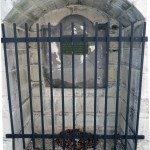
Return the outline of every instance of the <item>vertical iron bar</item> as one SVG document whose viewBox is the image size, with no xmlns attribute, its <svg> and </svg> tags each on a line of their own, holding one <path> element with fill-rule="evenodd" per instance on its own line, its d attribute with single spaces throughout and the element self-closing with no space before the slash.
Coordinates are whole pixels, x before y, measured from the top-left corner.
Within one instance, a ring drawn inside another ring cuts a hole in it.
<svg viewBox="0 0 150 150">
<path fill-rule="evenodd" d="M 51 27 L 49 22 L 48 24 L 48 36 L 49 40 L 48 44 L 49 48 L 49 65 L 50 69 L 49 67 L 50 71 L 50 81 L 51 85 L 50 86 L 51 100 L 51 113 L 52 117 L 51 115 L 52 119 L 52 132 L 53 138 L 52 136 L 53 144 L 53 150 L 55 150 L 54 134 L 54 113 L 53 98 L 53 81 L 52 66 L 52 62 L 51 47 Z"/>
<path fill-rule="evenodd" d="M 83 142 L 84 146 L 83 146 L 85 149 L 85 139 L 86 125 L 86 25 L 84 21 L 83 25 L 84 29 L 83 27 L 83 33 L 84 39 L 83 37 L 84 46 L 84 50 L 83 54 L 84 52 L 83 59 L 84 59 L 83 64 L 83 85 L 84 83 L 83 88 L 83 117 L 84 117 L 83 121 L 83 125 L 84 139 L 84 144 Z"/>
<path fill-rule="evenodd" d="M 20 114 L 21 126 L 22 134 L 24 134 L 24 123 L 23 118 L 22 103 L 22 98 L 21 91 L 20 76 L 19 62 L 18 55 L 18 51 L 17 38 L 17 34 L 16 25 L 14 22 L 13 26 L 14 34 L 15 43 L 13 44 L 15 44 L 15 48 L 16 62 L 17 77 L 18 85 L 18 92 L 19 100 Z M 23 137 L 22 141 L 23 139 L 23 147 L 25 150 L 25 140 Z"/>
<path fill-rule="evenodd" d="M 130 51 L 129 56 L 130 54 L 129 59 L 129 64 L 128 79 L 128 85 L 127 100 L 126 114 L 126 118 L 125 133 L 125 145 L 124 149 L 126 150 L 127 148 L 127 141 L 128 129 L 128 125 L 129 111 L 130 98 L 130 94 L 131 84 L 130 85 L 131 79 L 131 73 L 132 61 L 132 57 L 133 43 L 133 35 L 134 25 L 135 24 L 131 23 L 131 36 L 130 47 Z"/>
<path fill-rule="evenodd" d="M 121 60 L 121 47 L 122 43 L 121 45 L 122 35 L 122 25 L 119 21 L 119 36 L 118 51 L 118 64 L 117 68 L 118 66 L 117 71 L 117 81 L 116 96 L 116 106 L 115 121 L 115 138 L 114 145 L 114 149 L 116 149 L 117 141 L 117 135 L 118 129 L 117 131 L 118 125 L 118 118 L 119 104 L 119 93 L 120 79 L 120 68 L 121 62 L 120 64 Z"/>
<path fill-rule="evenodd" d="M 94 150 L 96 149 L 96 113 L 97 99 L 97 54 L 98 40 L 98 23 L 96 23 L 95 34 L 95 71 L 94 72 L 95 74 L 94 77 L 95 75 L 94 80 Z"/>
<path fill-rule="evenodd" d="M 3 43 L 4 53 L 5 64 L 6 74 L 6 78 L 7 88 L 8 98 L 9 110 L 10 118 L 11 130 L 13 136 L 14 134 L 14 126 L 13 122 L 12 107 L 11 101 L 10 86 L 9 77 L 8 62 L 7 53 L 6 42 Z M 5 38 L 5 27 L 3 23 L 2 25 L 2 33 L 4 40 Z M 15 150 L 15 139 L 13 138 L 12 140 L 12 144 L 13 150 Z"/>
<path fill-rule="evenodd" d="M 30 72 L 30 60 L 29 49 L 28 34 L 28 26 L 26 22 L 25 26 L 25 30 L 26 42 L 26 47 L 27 59 L 27 63 L 28 77 L 28 84 L 29 90 L 30 104 L 31 122 L 32 134 L 34 134 L 34 127 L 33 114 L 33 110 L 32 95 L 31 81 Z M 32 138 L 33 144 L 33 149 L 35 149 L 35 140 L 36 139 Z"/>
<path fill-rule="evenodd" d="M 140 112 L 141 98 L 142 83 L 143 66 L 144 60 L 144 54 L 145 42 L 146 28 L 146 22 L 144 22 L 143 35 L 142 46 L 141 59 L 140 74 L 139 90 L 138 100 L 137 117 L 136 127 L 135 142 L 135 150 L 137 149 L 137 139 L 139 124 L 139 118 Z"/>
<path fill-rule="evenodd" d="M 63 68 L 64 70 L 63 61 L 63 56 L 62 41 L 62 35 L 63 37 L 62 32 L 62 23 L 60 23 L 60 43 L 61 57 L 61 85 L 62 89 L 61 87 L 62 91 L 62 123 L 63 137 L 63 150 L 65 150 L 65 136 L 64 138 L 65 130 L 65 120 L 64 105 L 64 72 Z"/>
<path fill-rule="evenodd" d="M 72 89 L 73 103 L 73 132 L 74 134 L 72 135 L 75 135 L 75 72 L 74 57 L 74 50 L 75 52 L 74 45 L 74 23 L 72 23 Z M 76 145 L 75 140 L 75 136 L 73 139 L 73 149 L 75 150 L 75 143 Z"/>
<path fill-rule="evenodd" d="M 40 97 L 41 111 L 41 118 L 42 132 L 43 137 L 44 135 L 44 119 L 43 115 L 44 117 L 43 106 L 43 100 L 42 89 L 42 85 L 41 70 L 41 64 L 40 49 L 39 34 L 39 24 L 36 24 L 37 34 L 37 44 L 38 58 L 38 62 L 39 76 L 40 91 Z M 45 139 L 42 137 L 43 150 L 45 150 Z"/>
<path fill-rule="evenodd" d="M 109 61 L 109 32 L 110 24 L 108 21 L 107 25 L 106 36 L 106 73 L 105 88 L 105 106 L 104 121 L 104 150 L 106 150 L 106 141 L 107 127 L 107 103 L 108 89 L 108 69 L 109 65 L 108 67 L 109 63 L 108 65 Z"/>
</svg>

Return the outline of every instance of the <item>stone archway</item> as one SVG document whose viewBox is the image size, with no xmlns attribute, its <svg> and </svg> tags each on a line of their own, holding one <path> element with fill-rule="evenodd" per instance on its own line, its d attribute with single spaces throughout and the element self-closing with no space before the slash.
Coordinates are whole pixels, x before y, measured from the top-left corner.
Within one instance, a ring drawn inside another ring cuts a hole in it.
<svg viewBox="0 0 150 150">
<path fill-rule="evenodd" d="M 69 1 L 64 0 L 62 1 L 58 0 L 52 1 L 54 0 L 47 1 L 45 4 L 40 1 L 34 0 L 30 1 L 20 0 L 14 0 L 13 3 L 10 1 L 5 1 L 7 2 L 2 1 L 3 6 L 6 7 L 2 11 L 3 15 L 2 17 L 4 23 L 8 24 L 7 30 L 7 34 L 13 36 L 13 32 L 9 25 L 15 22 L 17 24 L 19 37 L 20 36 L 24 35 L 24 23 L 28 23 L 31 28 L 30 36 L 35 34 L 35 30 L 34 26 L 37 21 L 42 25 L 44 25 L 50 21 L 56 25 L 62 19 L 67 16 L 72 14 L 76 14 L 84 16 L 88 18 L 93 22 L 107 22 L 107 20 L 113 20 L 116 24 L 116 20 L 121 21 L 125 28 L 124 32 L 127 36 L 130 31 L 129 27 L 130 22 L 136 22 L 137 27 L 135 31 L 139 37 L 141 33 L 142 24 L 145 19 L 143 16 L 144 12 L 140 13 L 138 9 L 142 10 L 143 4 L 141 6 L 140 0 L 136 1 L 138 2 L 136 4 L 135 0 L 133 4 L 127 1 L 120 0 L 114 1 L 116 0 L 110 1 L 97 1 L 89 0 L 90 1 L 81 0 L 79 4 L 78 1 Z M 27 99 L 28 97 L 28 92 L 26 87 L 23 89 L 24 93 L 23 102 L 23 106 L 25 111 L 29 109 L 29 104 Z M 124 70 L 122 70 L 123 74 L 127 74 L 127 69 L 125 65 L 127 60 L 125 59 L 128 54 L 124 51 L 123 55 L 124 59 Z M 23 45 L 20 45 L 20 58 L 24 58 L 25 54 L 26 56 L 25 50 Z M 4 115 L 6 115 L 5 120 L 7 124 L 9 120 L 7 116 L 9 116 L 8 112 L 7 103 L 5 108 L 4 106 Z M 26 75 L 26 71 L 23 66 L 22 72 L 25 76 L 22 85 L 26 85 L 27 81 Z M 19 121 L 19 116 L 16 115 L 18 110 L 13 112 L 16 116 L 16 125 Z M 136 90 L 136 79 L 132 81 L 133 83 L 133 91 Z M 16 72 L 13 64 L 10 70 L 12 74 Z M 139 53 L 135 51 L 135 61 L 137 62 L 138 57 Z M 16 79 L 12 78 L 13 82 L 12 87 L 16 87 Z M 25 117 L 26 118 L 25 122 L 29 122 L 29 113 L 27 113 Z M 36 54 L 32 61 L 34 66 L 36 62 Z M 125 105 L 125 101 L 122 101 L 120 107 L 121 109 Z M 6 140 L 5 146 L 11 145 L 11 142 Z M 10 57 L 14 58 L 14 53 L 10 50 Z M 120 117 L 121 126 L 124 126 L 122 118 Z M 139 63 L 135 64 L 135 69 L 138 68 Z M 53 17 L 55 13 L 58 15 L 58 18 Z M 4 101 L 7 96 L 7 92 L 4 95 Z M 19 106 L 16 104 L 14 104 L 14 108 L 17 108 Z M 38 87 L 38 85 L 34 83 L 33 87 Z M 17 94 L 15 91 L 14 96 L 15 100 Z M 35 97 L 38 97 L 37 92 L 35 92 Z M 146 121 L 146 118 L 142 118 L 143 121 Z M 39 105 L 38 105 L 35 109 L 36 112 Z M 18 126 L 18 133 L 20 129 L 20 126 Z M 36 70 L 33 66 L 33 72 Z M 124 110 L 123 109 L 122 116 L 124 115 Z M 28 125 L 28 131 L 31 129 Z M 123 76 L 124 81 L 127 79 Z M 125 88 L 121 91 L 124 93 Z M 145 100 L 148 98 L 143 96 Z M 47 101 L 45 101 L 45 105 L 47 105 Z M 39 115 L 35 114 L 35 118 Z M 135 46 L 136 49 L 139 46 Z M 6 3 L 9 4 L 10 5 L 6 5 Z M 129 47 L 124 47 L 127 49 Z M 37 90 L 36 88 L 32 90 Z M 8 129 L 11 127 L 9 125 Z M 10 147 L 6 149 L 11 149 Z M 114 61 L 111 62 L 114 63 Z M 137 72 L 137 70 L 134 71 Z M 5 101 L 4 104 L 5 106 Z"/>
</svg>

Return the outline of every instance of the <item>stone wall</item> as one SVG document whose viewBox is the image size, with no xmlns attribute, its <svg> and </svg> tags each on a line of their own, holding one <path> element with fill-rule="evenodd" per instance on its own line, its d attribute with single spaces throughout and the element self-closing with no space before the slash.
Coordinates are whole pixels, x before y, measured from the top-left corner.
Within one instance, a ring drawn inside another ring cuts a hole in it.
<svg viewBox="0 0 150 150">
<path fill-rule="evenodd" d="M 137 112 L 139 88 L 140 72 L 141 59 L 142 43 L 140 42 L 134 42 L 133 46 L 132 55 L 131 75 L 131 78 L 129 95 L 129 122 L 128 133 L 132 135 L 136 132 L 136 126 Z M 122 63 L 121 70 L 121 89 L 120 96 L 121 108 L 120 122 L 121 132 L 125 134 L 126 114 L 127 99 L 128 89 L 128 79 L 129 65 L 130 45 L 129 43 L 125 42 L 122 46 L 122 50 L 121 65 Z M 141 102 L 141 112 L 142 116 L 140 116 L 140 120 L 144 120 L 144 122 L 141 121 L 139 122 L 145 126 L 146 125 L 145 118 L 148 118 L 148 107 L 145 106 L 148 104 L 148 99 L 145 99 L 143 96 L 145 95 L 142 95 Z M 145 76 L 147 76 L 147 69 L 146 65 L 147 59 L 147 46 L 145 49 L 145 53 L 144 58 L 145 58 L 144 62 L 143 77 L 142 91 L 147 89 L 147 87 L 145 83 Z M 136 23 L 134 27 L 134 31 L 133 32 L 135 37 L 141 37 L 143 34 L 143 24 L 142 22 L 140 23 Z M 129 27 L 125 29 L 124 30 L 124 36 L 128 36 L 127 37 L 131 36 L 131 28 Z M 132 150 L 134 147 L 134 142 L 133 140 L 129 140 L 129 145 L 128 145 Z M 142 128 L 143 133 L 140 134 L 145 135 L 145 141 L 149 140 L 148 139 L 147 133 Z M 143 110 L 144 108 L 144 112 Z"/>
<path fill-rule="evenodd" d="M 110 45 L 109 63 L 108 88 L 108 103 L 107 122 L 108 120 L 107 127 L 107 133 L 114 133 L 115 117 L 116 94 L 117 67 L 118 44 L 114 42 L 111 42 Z M 38 58 L 36 43 L 30 43 L 31 61 L 31 74 L 32 90 L 34 111 L 35 133 L 41 133 L 41 112 L 39 87 Z M 44 115 L 45 133 L 51 133 L 51 104 L 50 91 L 50 87 L 45 85 L 46 83 L 42 75 L 42 81 L 44 108 Z M 104 118 L 105 96 L 105 88 L 100 87 L 97 91 L 97 133 L 103 134 L 104 130 Z M 54 88 L 54 111 L 55 133 L 59 133 L 62 129 L 62 105 L 61 88 Z M 86 103 L 87 131 L 93 132 L 94 112 L 94 89 L 89 87 L 86 91 Z M 75 108 L 76 114 L 75 118 L 76 124 L 76 128 L 83 128 L 83 88 L 76 88 L 75 101 Z M 73 123 L 72 112 L 72 88 L 64 88 L 65 104 L 65 122 L 66 120 L 65 129 L 73 128 L 72 121 Z M 110 30 L 110 36 L 118 36 L 118 31 L 116 30 Z M 35 31 L 31 36 L 36 36 L 36 30 L 36 26 L 32 26 L 32 31 Z M 49 68 L 49 64 L 43 63 L 41 68 Z M 80 18 L 75 18 L 75 23 L 81 22 Z M 41 59 L 48 60 L 46 53 Z M 106 66 L 105 61 L 101 61 L 100 67 L 101 65 Z M 41 56 L 43 56 L 42 52 L 44 51 L 41 42 Z M 113 19 L 111 23 L 112 24 L 117 23 Z M 55 61 L 56 57 L 53 57 L 53 66 Z M 66 74 L 73 73 L 69 71 L 65 71 Z M 88 24 L 87 31 L 91 30 Z M 52 52 L 55 48 L 52 43 Z M 64 57 L 64 62 L 67 62 L 65 55 Z M 94 65 L 94 59 L 91 59 L 91 61 Z M 93 32 L 91 36 L 95 36 Z M 82 74 L 84 72 L 79 70 Z M 72 19 L 67 21 L 71 22 Z M 99 63 L 99 57 L 98 59 L 98 65 Z M 87 65 L 88 70 L 89 65 Z M 102 50 L 105 51 L 105 48 Z M 44 72 L 41 73 L 44 75 Z M 78 76 L 79 77 L 82 79 L 82 77 Z M 81 57 L 81 55 L 77 57 Z M 60 36 L 56 35 L 54 36 Z M 95 51 L 95 49 L 92 50 Z M 43 60 L 40 61 L 43 62 Z M 71 31 L 66 31 L 69 32 Z M 94 77 L 94 72 L 93 75 Z"/>
<path fill-rule="evenodd" d="M 14 44 L 13 43 L 9 43 L 8 45 L 7 43 L 7 54 L 9 73 L 10 88 L 12 113 L 13 117 L 14 132 L 17 134 L 18 132 L 18 134 L 22 132 L 21 128 L 20 113 L 19 103 L 18 90 L 17 70 Z M 19 42 L 18 47 L 18 55 L 19 63 L 20 75 L 21 95 L 21 104 L 23 112 L 24 133 L 31 133 L 30 116 L 30 106 L 28 90 L 28 82 L 26 56 L 26 51 L 25 44 Z M 2 93 L 3 99 L 3 124 L 4 128 L 3 133 L 3 138 L 5 142 L 4 145 L 4 149 L 11 149 L 12 144 L 11 139 L 6 139 L 6 134 L 10 134 L 11 133 L 9 109 L 7 92 L 6 75 L 5 71 L 4 54 L 3 47 L 2 49 L 2 63 L 3 91 L 3 95 Z M 6 33 L 6 37 L 14 37 L 13 32 L 12 25 L 10 28 L 10 26 L 6 24 L 5 27 Z M 22 144 L 21 139 L 17 139 L 19 140 L 15 140 L 16 146 L 16 150 L 18 150 L 22 149 Z M 24 31 L 17 29 L 17 36 L 19 37 L 23 37 L 24 35 Z M 26 139 L 26 145 L 29 141 L 29 139 Z"/>
</svg>

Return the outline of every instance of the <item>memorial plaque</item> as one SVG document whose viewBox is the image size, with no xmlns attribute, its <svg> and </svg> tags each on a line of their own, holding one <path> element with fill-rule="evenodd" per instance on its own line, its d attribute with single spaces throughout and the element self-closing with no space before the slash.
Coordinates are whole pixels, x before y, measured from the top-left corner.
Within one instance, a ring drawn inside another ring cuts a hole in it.
<svg viewBox="0 0 150 150">
<path fill-rule="evenodd" d="M 72 55 L 73 47 L 73 42 L 63 41 L 62 44 L 62 50 L 64 55 Z M 74 54 L 77 55 L 83 55 L 84 53 L 84 42 L 74 42 Z M 87 41 L 85 44 L 85 51 L 87 55 L 89 52 L 88 43 Z M 72 38 L 72 36 L 65 36 L 63 37 L 68 37 Z M 82 37 L 80 36 L 74 36 L 77 37 Z"/>
</svg>

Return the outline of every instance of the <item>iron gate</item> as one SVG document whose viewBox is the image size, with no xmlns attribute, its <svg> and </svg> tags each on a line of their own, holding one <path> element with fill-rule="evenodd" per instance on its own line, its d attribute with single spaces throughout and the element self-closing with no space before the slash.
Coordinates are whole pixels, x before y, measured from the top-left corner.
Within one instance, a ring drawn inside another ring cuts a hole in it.
<svg viewBox="0 0 150 150">
<path fill-rule="evenodd" d="M 74 139 L 73 147 L 75 150 L 75 138 L 83 138 L 81 139 L 93 138 L 96 143 L 97 139 L 104 139 L 104 150 L 106 150 L 106 139 L 114 139 L 114 149 L 116 149 L 117 141 L 119 139 L 124 139 L 124 149 L 126 150 L 127 146 L 127 142 L 130 138 L 135 140 L 135 149 L 137 148 L 137 139 L 144 139 L 144 135 L 138 135 L 139 118 L 141 93 L 142 75 L 143 66 L 144 50 L 145 41 L 148 39 L 145 37 L 146 27 L 146 23 L 144 23 L 143 33 L 143 37 L 133 37 L 134 25 L 132 22 L 131 26 L 131 37 L 122 37 L 122 26 L 123 25 L 119 24 L 119 37 L 110 37 L 109 32 L 110 27 L 110 23 L 106 24 L 106 37 L 99 37 L 97 33 L 99 25 L 96 22 L 95 31 L 95 37 L 86 37 L 86 27 L 84 23 L 83 35 L 78 37 L 74 36 L 74 24 L 72 23 L 72 37 L 63 37 L 62 24 L 60 24 L 60 37 L 51 37 L 51 27 L 48 23 L 48 37 L 40 37 L 39 28 L 39 24 L 37 24 L 37 37 L 29 37 L 28 32 L 28 26 L 29 25 L 25 24 L 25 37 L 17 37 L 16 24 L 13 25 L 14 37 L 12 38 L 5 36 L 5 26 L 6 25 L 2 24 L 2 36 L 3 36 L 1 40 L 3 44 L 6 72 L 7 85 L 10 116 L 11 128 L 12 133 L 7 134 L 6 137 L 13 139 L 13 149 L 15 149 L 15 145 L 14 142 L 16 138 L 21 138 L 23 141 L 23 149 L 25 149 L 25 138 L 31 138 L 33 142 L 33 149 L 35 149 L 35 138 L 41 138 L 43 142 L 43 149 L 45 150 L 45 138 L 52 139 L 53 143 L 53 149 L 55 149 L 55 145 L 54 143 L 56 138 L 63 138 L 63 149 L 65 149 L 65 139 L 71 138 Z M 49 46 L 49 57 L 50 79 L 51 83 L 53 79 L 52 69 L 51 46 L 51 42 L 60 42 L 60 47 L 62 50 L 62 42 L 64 41 L 72 42 L 72 78 L 73 108 L 73 128 L 74 134 L 69 136 L 64 133 L 65 129 L 64 106 L 65 101 L 64 98 L 64 81 L 63 58 L 63 53 L 61 52 L 61 79 L 62 88 L 61 86 L 62 100 L 62 130 L 64 134 L 60 135 L 55 134 L 54 131 L 55 126 L 54 124 L 53 87 L 50 87 L 51 99 L 51 104 L 52 134 L 45 134 L 44 131 L 43 105 L 42 84 L 40 45 L 41 42 L 47 42 Z M 118 42 L 118 61 L 116 95 L 115 127 L 115 131 L 114 135 L 107 135 L 107 111 L 108 107 L 107 103 L 108 87 L 108 72 L 109 50 L 109 42 Z M 142 44 L 141 62 L 140 71 L 139 93 L 138 100 L 136 126 L 136 132 L 133 132 L 133 135 L 129 135 L 128 132 L 129 102 L 130 100 L 129 96 L 131 76 L 132 55 L 133 45 L 134 42 L 141 42 Z M 75 101 L 74 70 L 74 58 L 75 52 L 74 43 L 76 42 L 83 42 L 84 46 L 83 57 L 83 75 L 84 79 L 83 86 L 83 103 L 84 107 L 83 116 L 84 116 L 83 123 L 83 135 L 79 135 L 75 134 Z M 98 42 L 106 42 L 106 71 L 105 94 L 104 133 L 103 135 L 98 135 L 96 132 L 96 122 L 97 88 L 97 46 Z M 94 131 L 93 135 L 86 134 L 86 49 L 86 42 L 95 42 L 95 57 L 94 94 Z M 129 42 L 130 44 L 129 72 L 128 75 L 128 93 L 127 97 L 126 118 L 125 135 L 118 135 L 118 125 L 119 89 L 120 79 L 121 57 L 122 42 Z M 33 111 L 32 106 L 31 78 L 29 48 L 29 42 L 33 42 L 37 43 L 38 59 L 40 90 L 41 117 L 42 129 L 42 134 L 35 134 L 34 129 Z M 28 77 L 28 84 L 30 100 L 31 122 L 32 134 L 24 134 L 24 129 L 22 108 L 21 101 L 20 78 L 18 56 L 18 48 L 17 44 L 21 42 L 26 44 L 27 63 Z M 17 70 L 18 88 L 19 100 L 21 123 L 22 133 L 18 134 L 14 133 L 13 117 L 11 104 L 12 106 L 10 91 L 10 82 L 8 68 L 8 64 L 9 62 L 7 54 L 7 49 L 6 47 L 7 43 L 14 43 L 15 47 L 16 65 Z M 94 145 L 94 149 L 96 149 L 96 144 Z"/>
</svg>

